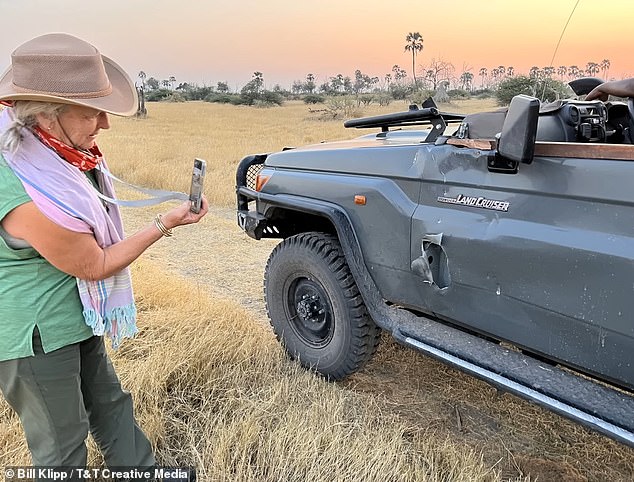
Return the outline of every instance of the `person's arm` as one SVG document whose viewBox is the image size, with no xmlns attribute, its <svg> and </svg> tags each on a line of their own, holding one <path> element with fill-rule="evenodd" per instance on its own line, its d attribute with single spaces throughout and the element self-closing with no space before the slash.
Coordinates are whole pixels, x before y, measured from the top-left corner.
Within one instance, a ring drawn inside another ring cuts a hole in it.
<svg viewBox="0 0 634 482">
<path fill-rule="evenodd" d="M 630 78 L 617 81 L 611 81 L 603 83 L 595 88 L 586 96 L 585 100 L 590 100 L 599 99 L 603 101 L 607 101 L 609 95 L 612 95 L 620 97 L 634 97 L 634 78 Z"/>
<path fill-rule="evenodd" d="M 111 276 L 129 265 L 151 245 L 163 236 L 154 223 L 145 227 L 133 235 L 107 248 L 100 248 L 93 235 L 88 233 L 78 233 L 61 227 L 42 214 L 32 201 L 16 207 L 2 219 L 2 227 L 14 237 L 24 239 L 48 261 L 63 272 L 84 280 L 101 280 Z M 167 229 L 182 225 L 198 222 L 208 211 L 208 202 L 203 198 L 201 213 L 195 214 L 189 211 L 190 203 L 186 202 L 162 215 L 162 222 Z"/>
</svg>

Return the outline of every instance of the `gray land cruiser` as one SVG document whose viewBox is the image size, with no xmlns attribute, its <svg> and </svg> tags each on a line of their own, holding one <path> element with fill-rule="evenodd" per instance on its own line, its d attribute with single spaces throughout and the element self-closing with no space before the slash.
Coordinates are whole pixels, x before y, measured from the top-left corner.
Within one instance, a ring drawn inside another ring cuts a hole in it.
<svg viewBox="0 0 634 482">
<path fill-rule="evenodd" d="M 614 102 L 567 100 L 543 106 L 533 97 L 516 96 L 506 111 L 463 115 L 442 113 L 429 101 L 406 112 L 346 121 L 346 127 L 375 129 L 373 133 L 348 141 L 325 143 L 244 158 L 237 169 L 237 223 L 251 238 L 282 238 L 267 262 L 264 277 L 266 307 L 274 330 L 290 355 L 330 379 L 340 379 L 359 369 L 375 352 L 381 328 L 400 342 L 634 447 L 634 100 Z M 580 96 L 601 81 L 585 78 L 570 85 Z"/>
</svg>

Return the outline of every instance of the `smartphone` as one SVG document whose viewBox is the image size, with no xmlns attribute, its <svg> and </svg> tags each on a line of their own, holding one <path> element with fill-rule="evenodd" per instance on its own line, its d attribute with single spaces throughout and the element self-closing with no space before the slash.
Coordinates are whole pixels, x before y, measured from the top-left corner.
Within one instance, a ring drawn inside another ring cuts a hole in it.
<svg viewBox="0 0 634 482">
<path fill-rule="evenodd" d="M 196 158 L 194 161 L 191 184 L 189 199 L 191 203 L 190 211 L 196 213 L 200 212 L 202 202 L 203 186 L 206 169 L 206 161 Z"/>
</svg>

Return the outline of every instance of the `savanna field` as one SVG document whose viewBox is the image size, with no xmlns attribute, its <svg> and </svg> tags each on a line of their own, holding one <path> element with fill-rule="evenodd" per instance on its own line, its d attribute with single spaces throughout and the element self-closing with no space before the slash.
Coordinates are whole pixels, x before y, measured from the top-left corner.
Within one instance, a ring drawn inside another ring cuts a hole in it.
<svg viewBox="0 0 634 482">
<path fill-rule="evenodd" d="M 112 357 L 124 386 L 133 393 L 138 420 L 154 444 L 160 465 L 196 467 L 201 481 L 634 481 L 634 451 L 555 415 L 400 346 L 384 335 L 376 357 L 359 373 L 340 383 L 328 383 L 287 359 L 269 327 L 262 298 L 262 270 L 275 241 L 253 241 L 235 223 L 235 169 L 242 156 L 310 143 L 355 137 L 366 132 L 344 128 L 341 119 L 326 119 L 303 103 L 288 103 L 282 107 L 260 108 L 191 102 L 148 104 L 147 119 L 111 119 L 112 130 L 102 132 L 99 142 L 113 172 L 123 180 L 148 187 L 188 191 L 193 157 L 207 159 L 206 193 L 211 205 L 209 215 L 198 225 L 181 228 L 149 249 L 132 267 L 141 329 L 135 340 L 128 340 Z M 31 464 L 19 422 L 4 401 L 0 401 L 0 467 Z M 151 221 L 165 206 L 122 210 L 129 234 Z M 491 100 L 472 100 L 440 106 L 450 112 L 472 112 L 496 108 Z M 408 105 L 398 102 L 386 107 L 369 106 L 358 111 L 359 116 L 406 110 Z M 90 466 L 101 465 L 100 456 L 90 440 Z M 120 197 L 134 197 L 133 193 L 122 187 Z"/>
</svg>

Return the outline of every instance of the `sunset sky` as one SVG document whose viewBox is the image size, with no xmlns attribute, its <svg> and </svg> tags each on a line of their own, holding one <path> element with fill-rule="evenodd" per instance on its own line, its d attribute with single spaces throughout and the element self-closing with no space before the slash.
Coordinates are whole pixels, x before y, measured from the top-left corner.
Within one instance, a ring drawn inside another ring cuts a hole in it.
<svg viewBox="0 0 634 482">
<path fill-rule="evenodd" d="M 303 80 L 308 72 L 315 74 L 318 84 L 339 73 L 350 76 L 359 68 L 363 73 L 382 78 L 398 63 L 411 77 L 412 55 L 403 51 L 407 32 L 420 32 L 424 39 L 424 50 L 417 56 L 417 70 L 421 71 L 435 58 L 454 64 L 457 74 L 470 69 L 478 86 L 480 67 L 514 66 L 516 73 L 527 73 L 531 66 L 549 67 L 560 36 L 577 0 L 461 0 L 432 2 L 420 0 L 179 0 L 112 0 L 97 2 L 82 0 L 0 0 L 0 69 L 4 70 L 10 63 L 10 53 L 21 43 L 35 36 L 50 32 L 67 32 L 87 40 L 123 66 L 134 79 L 140 70 L 160 80 L 175 76 L 177 81 L 211 85 L 225 80 L 234 91 L 250 80 L 254 71 L 262 71 L 267 88 L 277 84 L 288 88 L 294 80 Z M 634 76 L 634 0 L 579 0 L 552 64 L 585 67 L 588 61 L 611 60 L 610 77 Z"/>
</svg>

